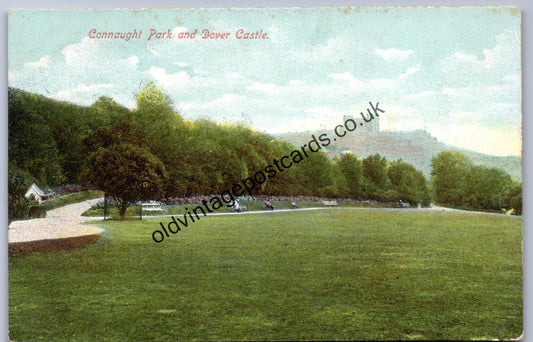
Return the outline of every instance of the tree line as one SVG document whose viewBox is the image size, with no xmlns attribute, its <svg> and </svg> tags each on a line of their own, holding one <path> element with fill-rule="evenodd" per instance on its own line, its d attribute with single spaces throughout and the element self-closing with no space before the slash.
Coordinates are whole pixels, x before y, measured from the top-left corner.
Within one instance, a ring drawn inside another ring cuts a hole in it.
<svg viewBox="0 0 533 342">
<path fill-rule="evenodd" d="M 23 195 L 32 180 L 43 186 L 90 182 L 122 202 L 121 213 L 132 200 L 218 194 L 256 173 L 277 158 L 288 154 L 296 147 L 246 126 L 202 120 L 185 120 L 175 109 L 169 98 L 153 83 L 148 83 L 136 96 L 136 109 L 129 109 L 106 97 L 102 97 L 90 106 L 81 106 L 58 101 L 17 89 L 9 89 L 9 218 L 23 217 L 26 205 Z M 377 154 L 360 159 L 349 152 L 330 160 L 323 151 L 319 151 L 281 175 L 268 179 L 253 190 L 259 195 L 311 196 L 398 201 L 429 204 L 432 198 L 428 182 L 422 173 L 402 160 L 390 161 Z"/>
<path fill-rule="evenodd" d="M 475 209 L 501 210 L 512 211 L 517 214 L 522 214 L 522 183 L 514 182 L 504 170 L 476 165 L 464 154 L 457 152 L 445 151 L 433 158 L 431 175 L 435 202 L 445 205 Z"/>
</svg>

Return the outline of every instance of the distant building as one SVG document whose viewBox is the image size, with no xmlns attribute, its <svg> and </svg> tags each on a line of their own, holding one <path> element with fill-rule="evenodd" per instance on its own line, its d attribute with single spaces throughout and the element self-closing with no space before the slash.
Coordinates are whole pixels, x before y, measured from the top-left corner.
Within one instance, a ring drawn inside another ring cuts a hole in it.
<svg viewBox="0 0 533 342">
<path fill-rule="evenodd" d="M 25 195 L 25 197 L 31 200 L 35 200 L 39 202 L 40 203 L 53 197 L 54 193 L 49 190 L 44 190 L 42 189 L 34 183 L 32 183 L 32 184 L 28 190 Z"/>
<path fill-rule="evenodd" d="M 354 117 L 353 115 L 343 115 L 343 124 L 350 119 L 354 120 L 358 125 L 356 131 L 359 136 L 378 136 L 380 133 L 379 116 L 374 115 L 373 119 L 369 123 L 364 122 L 361 116 Z M 365 118 L 369 116 L 369 114 L 365 114 Z M 363 125 L 360 124 L 363 123 Z"/>
</svg>

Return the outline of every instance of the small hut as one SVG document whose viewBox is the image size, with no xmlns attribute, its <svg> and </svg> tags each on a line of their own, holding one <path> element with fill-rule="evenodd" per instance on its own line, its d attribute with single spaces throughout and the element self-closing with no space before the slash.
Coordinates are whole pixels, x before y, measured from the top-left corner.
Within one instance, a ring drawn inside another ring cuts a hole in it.
<svg viewBox="0 0 533 342">
<path fill-rule="evenodd" d="M 54 193 L 49 190 L 44 190 L 34 183 L 33 183 L 28 190 L 25 195 L 25 197 L 31 200 L 35 200 L 41 203 L 44 201 L 53 197 Z"/>
</svg>

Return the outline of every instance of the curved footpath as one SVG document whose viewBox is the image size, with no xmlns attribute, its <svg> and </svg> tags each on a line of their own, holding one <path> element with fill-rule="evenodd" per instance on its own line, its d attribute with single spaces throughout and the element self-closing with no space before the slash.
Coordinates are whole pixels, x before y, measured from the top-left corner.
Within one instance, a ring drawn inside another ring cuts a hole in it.
<svg viewBox="0 0 533 342">
<path fill-rule="evenodd" d="M 45 218 L 31 219 L 28 220 L 14 221 L 8 226 L 8 243 L 26 242 L 30 241 L 60 239 L 99 234 L 105 230 L 103 228 L 82 224 L 87 221 L 96 219 L 92 217 L 82 217 L 82 213 L 89 209 L 97 202 L 103 200 L 103 197 L 68 205 L 48 211 Z"/>
</svg>

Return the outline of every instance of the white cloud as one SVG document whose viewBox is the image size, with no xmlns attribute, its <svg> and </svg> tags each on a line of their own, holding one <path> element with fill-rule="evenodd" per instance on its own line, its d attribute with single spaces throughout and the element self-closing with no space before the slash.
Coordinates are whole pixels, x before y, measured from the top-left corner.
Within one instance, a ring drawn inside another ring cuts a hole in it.
<svg viewBox="0 0 533 342">
<path fill-rule="evenodd" d="M 407 97 L 412 100 L 418 100 L 430 98 L 433 98 L 441 93 L 437 92 L 438 91 L 422 91 L 422 92 L 411 94 Z"/>
<path fill-rule="evenodd" d="M 239 73 L 235 72 L 231 73 L 228 73 L 226 76 L 227 78 L 235 80 L 242 80 L 244 79 Z"/>
<path fill-rule="evenodd" d="M 65 58 L 65 60 L 68 64 L 81 65 L 85 65 L 89 63 L 96 63 L 99 59 L 99 55 L 98 51 L 99 41 L 88 37 L 84 37 L 80 43 L 68 45 L 61 51 Z"/>
<path fill-rule="evenodd" d="M 460 52 L 456 52 L 452 54 L 451 59 L 454 60 L 458 61 L 463 62 L 474 64 L 481 64 L 483 63 L 479 60 L 478 60 L 476 56 L 467 54 Z"/>
<path fill-rule="evenodd" d="M 356 91 L 375 90 L 381 90 L 397 88 L 399 85 L 399 81 L 392 79 L 383 79 L 383 78 L 368 80 L 370 81 L 362 81 L 358 79 L 348 72 L 331 74 L 330 73 L 329 78 L 337 81 L 341 81 L 344 85 L 344 86 Z"/>
<path fill-rule="evenodd" d="M 136 56 L 131 56 L 127 58 L 127 62 L 129 65 L 136 66 L 140 61 L 138 57 Z"/>
<path fill-rule="evenodd" d="M 345 72 L 343 73 L 338 73 L 329 75 L 332 79 L 337 80 L 348 82 L 358 82 L 358 80 L 349 72 Z"/>
<path fill-rule="evenodd" d="M 115 87 L 111 84 L 77 84 L 74 88 L 61 91 L 57 92 L 52 98 L 63 101 L 71 101 L 75 99 L 78 99 L 79 95 L 87 94 L 91 93 L 95 93 L 102 89 L 110 89 Z"/>
<path fill-rule="evenodd" d="M 52 65 L 52 59 L 50 55 L 47 56 L 43 57 L 41 57 L 38 61 L 29 63 L 28 62 L 25 66 L 29 68 L 33 69 L 37 72 L 48 74 Z"/>
<path fill-rule="evenodd" d="M 193 71 L 196 75 L 202 75 L 204 76 L 208 74 L 207 72 L 200 69 L 194 68 Z"/>
<path fill-rule="evenodd" d="M 280 29 L 278 26 L 273 25 L 268 29 L 270 41 L 272 41 L 274 44 L 281 45 L 290 43 L 290 37 L 288 33 Z"/>
<path fill-rule="evenodd" d="M 252 85 L 247 86 L 246 89 L 253 92 L 268 94 L 273 94 L 277 92 L 281 89 L 281 87 L 275 84 L 271 83 L 263 83 L 255 81 Z"/>
<path fill-rule="evenodd" d="M 191 102 L 181 104 L 180 107 L 183 110 L 188 111 L 192 110 L 197 111 L 210 111 L 219 112 L 223 110 L 227 112 L 229 108 L 233 109 L 238 108 L 239 103 L 243 101 L 242 97 L 234 94 L 230 94 L 226 93 L 221 97 L 208 102 L 199 103 Z"/>
<path fill-rule="evenodd" d="M 417 65 L 410 67 L 408 67 L 406 71 L 403 73 L 399 75 L 399 79 L 403 80 L 404 79 L 405 79 L 416 72 L 421 70 L 421 66 L 418 64 Z"/>
<path fill-rule="evenodd" d="M 147 71 L 158 83 L 160 85 L 164 88 L 184 87 L 191 81 L 191 77 L 185 71 L 181 71 L 173 74 L 167 74 L 165 69 L 153 66 Z"/>
<path fill-rule="evenodd" d="M 509 75 L 515 75 L 520 72 L 520 41 L 516 34 L 510 31 L 506 30 L 494 37 L 496 43 L 494 47 L 490 49 L 483 49 L 483 56 L 480 58 L 472 54 L 467 54 L 461 51 L 457 51 L 443 59 L 443 71 L 446 73 L 453 73 L 461 75 L 465 75 L 466 70 L 468 73 L 468 77 L 476 77 L 485 80 L 488 76 Z"/>
<path fill-rule="evenodd" d="M 388 60 L 395 62 L 402 62 L 406 60 L 414 51 L 412 50 L 401 50 L 393 48 L 389 49 L 383 50 L 376 48 L 376 53 L 383 58 L 383 59 Z"/>
<path fill-rule="evenodd" d="M 171 36 L 176 37 L 179 33 L 183 33 L 188 32 L 187 28 L 182 26 L 177 26 L 179 27 L 175 27 L 172 31 L 173 35 Z"/>
<path fill-rule="evenodd" d="M 456 88 L 446 87 L 442 89 L 442 95 L 460 97 L 466 99 L 478 99 L 485 102 L 492 103 L 497 99 L 501 99 L 510 96 L 515 98 L 513 99 L 517 101 L 520 99 L 514 95 L 520 94 L 520 88 L 512 83 L 498 83 L 500 84 L 481 86 L 458 87 Z"/>
</svg>

